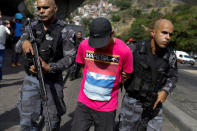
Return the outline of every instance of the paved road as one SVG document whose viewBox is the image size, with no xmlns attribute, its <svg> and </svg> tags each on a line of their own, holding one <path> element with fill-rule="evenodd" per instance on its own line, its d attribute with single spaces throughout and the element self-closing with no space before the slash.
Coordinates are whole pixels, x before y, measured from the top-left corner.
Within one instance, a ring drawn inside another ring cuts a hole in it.
<svg viewBox="0 0 197 131">
<path fill-rule="evenodd" d="M 25 74 L 22 67 L 11 68 L 9 65 L 10 57 L 7 55 L 11 54 L 7 52 L 6 61 L 3 68 L 4 68 L 3 72 L 4 74 L 3 81 L 1 81 L 0 86 L 0 131 L 18 131 L 20 130 L 19 125 L 19 116 L 16 107 L 18 92 L 19 91 L 22 84 L 23 78 Z M 67 113 L 62 117 L 61 130 L 62 131 L 70 131 L 73 116 L 77 101 L 77 95 L 79 91 L 80 87 L 80 84 L 81 80 L 79 79 L 74 81 L 69 81 L 66 85 L 67 88 L 64 89 L 64 93 L 65 97 L 64 99 L 67 106 Z M 179 131 L 164 115 L 164 118 L 163 131 Z M 120 92 L 119 103 L 120 106 L 121 102 L 121 101 L 123 93 Z M 117 115 L 118 117 L 119 110 L 117 111 Z M 93 128 L 91 128 L 91 131 L 93 131 Z M 118 120 L 116 117 L 116 121 Z"/>
<path fill-rule="evenodd" d="M 177 88 L 175 88 L 174 92 L 170 98 L 169 96 L 169 101 L 174 104 L 179 108 L 192 117 L 197 120 L 197 94 L 196 96 L 197 90 L 197 68 L 196 66 L 194 67 L 187 65 L 179 65 L 179 79 L 177 84 Z"/>
<path fill-rule="evenodd" d="M 16 108 L 17 97 L 19 89 L 22 83 L 22 79 L 24 75 L 24 72 L 18 72 L 17 74 L 18 78 L 15 78 L 15 75 L 10 76 L 8 75 L 5 76 L 5 81 L 2 83 L 9 83 L 7 84 L 2 84 L 7 86 L 0 88 L 0 98 L 1 102 L 0 111 L 0 131 L 19 131 L 19 125 L 18 127 L 19 122 L 19 118 L 17 109 Z M 81 81 L 80 79 L 74 81 L 66 83 L 67 88 L 64 89 L 64 93 L 65 97 L 64 99 L 66 103 L 67 107 L 67 114 L 65 114 L 62 118 L 62 124 L 61 131 L 70 131 L 72 120 L 74 114 L 74 110 L 76 106 L 77 96 L 77 95 L 79 91 L 79 85 Z M 177 131 L 179 130 L 175 128 L 168 119 L 164 117 L 164 126 L 163 131 Z M 123 93 L 120 94 L 120 100 L 123 94 Z M 118 111 L 117 115 L 119 113 L 119 109 Z M 20 80 L 19 81 L 19 82 L 16 81 Z M 93 130 L 93 129 L 94 128 L 90 129 Z"/>
</svg>

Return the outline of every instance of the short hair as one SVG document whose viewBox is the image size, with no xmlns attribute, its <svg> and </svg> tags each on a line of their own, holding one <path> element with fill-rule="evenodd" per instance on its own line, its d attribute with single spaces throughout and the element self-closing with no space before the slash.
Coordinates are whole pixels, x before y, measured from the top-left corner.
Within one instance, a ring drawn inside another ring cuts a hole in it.
<svg viewBox="0 0 197 131">
<path fill-rule="evenodd" d="M 54 5 L 56 5 L 56 1 L 54 0 L 48 0 Z"/>
<path fill-rule="evenodd" d="M 154 29 L 156 29 L 160 26 L 161 22 L 165 22 L 164 21 L 171 23 L 173 25 L 171 21 L 167 19 L 160 19 L 156 21 L 155 21 L 154 25 Z"/>
<path fill-rule="evenodd" d="M 49 3 L 53 5 L 56 5 L 56 1 L 54 0 L 48 0 Z M 37 1 L 38 3 L 38 0 Z"/>
</svg>

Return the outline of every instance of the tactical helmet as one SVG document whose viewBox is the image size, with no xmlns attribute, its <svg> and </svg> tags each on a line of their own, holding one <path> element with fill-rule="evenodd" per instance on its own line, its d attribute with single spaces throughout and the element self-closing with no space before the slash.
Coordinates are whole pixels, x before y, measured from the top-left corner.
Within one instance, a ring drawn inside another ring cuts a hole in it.
<svg viewBox="0 0 197 131">
<path fill-rule="evenodd" d="M 17 19 L 21 20 L 23 17 L 24 16 L 20 13 L 16 13 L 15 15 L 15 19 Z"/>
</svg>

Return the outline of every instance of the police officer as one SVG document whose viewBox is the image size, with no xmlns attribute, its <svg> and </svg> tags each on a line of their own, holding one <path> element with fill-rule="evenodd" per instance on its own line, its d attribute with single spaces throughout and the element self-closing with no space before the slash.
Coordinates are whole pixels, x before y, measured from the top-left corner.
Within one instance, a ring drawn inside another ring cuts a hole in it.
<svg viewBox="0 0 197 131">
<path fill-rule="evenodd" d="M 79 64 L 75 62 L 71 68 L 70 69 L 70 80 L 74 80 L 80 78 L 81 76 L 80 69 L 80 65 Z M 77 51 L 80 44 L 84 39 L 82 36 L 82 32 L 80 31 L 79 30 L 76 34 L 76 38 L 75 47 L 76 51 Z"/>
<path fill-rule="evenodd" d="M 62 71 L 65 69 L 70 67 L 74 61 L 74 57 L 76 53 L 73 43 L 74 43 L 74 32 L 70 29 L 65 26 L 64 22 L 56 18 L 57 7 L 54 0 L 37 0 L 37 8 L 40 19 L 30 23 L 37 43 L 44 76 L 44 80 L 47 92 L 47 103 L 50 117 L 51 121 L 51 126 L 53 131 L 59 130 L 60 127 L 61 117 L 65 112 L 66 110 L 65 104 L 63 100 L 63 88 Z M 19 110 L 20 116 L 20 123 L 22 131 L 35 131 L 39 130 L 38 125 L 40 118 L 44 118 L 45 122 L 46 130 L 49 131 L 48 120 L 46 114 L 46 106 L 43 105 L 43 100 L 41 99 L 40 92 L 39 82 L 37 78 L 35 65 L 29 65 L 29 57 L 26 55 L 30 53 L 34 56 L 34 51 L 31 44 L 29 36 L 29 27 L 27 26 L 16 47 L 17 52 L 21 50 L 26 54 L 25 64 L 26 62 L 25 68 L 27 75 L 24 79 L 23 86 L 19 94 L 18 104 L 17 105 Z"/>
<path fill-rule="evenodd" d="M 132 47 L 134 58 L 134 72 L 131 78 L 128 79 L 125 84 L 126 93 L 123 99 L 122 104 L 120 116 L 120 120 L 119 131 L 161 131 L 162 125 L 162 104 L 166 99 L 168 95 L 172 92 L 175 86 L 177 79 L 177 68 L 176 57 L 172 49 L 168 45 L 170 41 L 173 30 L 173 24 L 169 20 L 165 19 L 160 19 L 155 22 L 154 28 L 151 32 L 151 40 L 138 43 L 135 44 L 135 47 Z M 124 78 L 126 76 L 123 74 Z"/>
<path fill-rule="evenodd" d="M 76 35 L 77 39 L 76 40 L 76 47 L 78 50 L 78 47 L 80 44 L 84 39 L 82 35 L 82 31 L 78 31 Z"/>
</svg>

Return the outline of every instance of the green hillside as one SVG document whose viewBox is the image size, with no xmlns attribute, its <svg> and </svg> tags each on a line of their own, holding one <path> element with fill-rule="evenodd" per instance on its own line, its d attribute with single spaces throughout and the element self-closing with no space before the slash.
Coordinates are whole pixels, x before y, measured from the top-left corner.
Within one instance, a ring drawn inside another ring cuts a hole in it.
<svg viewBox="0 0 197 131">
<path fill-rule="evenodd" d="M 112 13 L 111 21 L 116 32 L 116 36 L 120 38 L 125 41 L 127 41 L 131 36 L 137 42 L 145 39 L 149 39 L 150 34 L 150 30 L 151 30 L 155 20 L 162 18 L 166 18 L 171 20 L 173 23 L 175 27 L 174 32 L 172 39 L 172 45 L 173 47 L 174 45 L 177 50 L 183 50 L 189 52 L 197 52 L 197 12 L 197 6 L 180 2 L 175 2 L 171 0 L 151 0 L 147 1 L 141 0 L 111 0 L 112 3 L 117 5 L 120 9 L 120 11 Z M 116 21 L 113 16 L 120 16 L 119 21 Z"/>
</svg>

